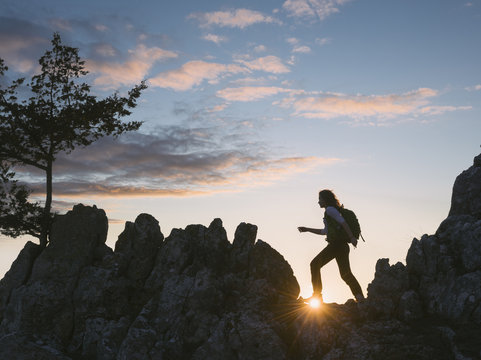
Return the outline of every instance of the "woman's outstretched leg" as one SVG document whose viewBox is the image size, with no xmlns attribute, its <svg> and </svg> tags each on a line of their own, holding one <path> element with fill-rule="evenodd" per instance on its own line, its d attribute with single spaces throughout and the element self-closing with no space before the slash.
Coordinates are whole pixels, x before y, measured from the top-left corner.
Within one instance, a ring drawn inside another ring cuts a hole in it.
<svg viewBox="0 0 481 360">
<path fill-rule="evenodd" d="M 349 247 L 346 243 L 346 247 L 343 250 L 339 252 L 336 258 L 338 265 L 341 277 L 346 283 L 350 288 L 352 293 L 357 301 L 363 300 L 364 296 L 360 284 L 352 273 L 350 266 L 349 257 Z"/>
</svg>

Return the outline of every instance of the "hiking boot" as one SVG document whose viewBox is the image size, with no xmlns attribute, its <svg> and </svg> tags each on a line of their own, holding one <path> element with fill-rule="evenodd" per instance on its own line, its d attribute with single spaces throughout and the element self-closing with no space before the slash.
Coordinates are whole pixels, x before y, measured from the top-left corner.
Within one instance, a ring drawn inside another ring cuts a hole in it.
<svg viewBox="0 0 481 360">
<path fill-rule="evenodd" d="M 304 302 L 309 303 L 314 300 L 314 301 L 318 301 L 322 304 L 323 303 L 323 299 L 322 294 L 313 294 L 311 297 L 304 299 Z"/>
</svg>

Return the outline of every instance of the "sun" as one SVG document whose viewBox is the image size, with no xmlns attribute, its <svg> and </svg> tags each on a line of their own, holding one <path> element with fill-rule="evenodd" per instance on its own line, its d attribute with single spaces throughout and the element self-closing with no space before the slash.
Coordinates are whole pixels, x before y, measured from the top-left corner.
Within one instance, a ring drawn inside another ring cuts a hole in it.
<svg viewBox="0 0 481 360">
<path fill-rule="evenodd" d="M 309 301 L 309 303 L 310 307 L 314 309 L 316 309 L 320 308 L 321 304 L 321 300 L 317 298 L 314 298 Z"/>
</svg>

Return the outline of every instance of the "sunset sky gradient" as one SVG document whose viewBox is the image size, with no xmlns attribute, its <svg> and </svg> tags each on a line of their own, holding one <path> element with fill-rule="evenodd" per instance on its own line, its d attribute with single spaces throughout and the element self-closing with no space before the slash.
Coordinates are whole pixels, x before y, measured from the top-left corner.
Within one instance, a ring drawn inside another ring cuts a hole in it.
<svg viewBox="0 0 481 360">
<path fill-rule="evenodd" d="M 10 68 L 2 86 L 19 77 L 29 77 L 38 71 L 38 58 L 49 48 L 53 32 L 59 32 L 64 43 L 78 48 L 88 71 L 93 93 L 101 97 L 118 90 L 121 94 L 144 79 L 149 85 L 130 119 L 145 122 L 139 131 L 116 139 L 104 138 L 90 146 L 59 157 L 54 165 L 54 195 L 56 210 L 63 212 L 80 202 L 105 209 L 110 220 L 108 244 L 113 247 L 125 221 L 133 221 L 141 212 L 151 213 L 159 222 L 165 237 L 172 228 L 184 228 L 193 222 L 208 226 L 215 217 L 223 219 L 230 241 L 239 222 L 249 222 L 259 226 L 258 236 L 280 252 L 290 263 L 305 295 L 310 293 L 309 261 L 325 246 L 323 237 L 297 233 L 297 226 L 322 227 L 322 213 L 317 204 L 317 191 L 331 188 L 345 205 L 358 213 L 366 242 L 351 252 L 351 265 L 364 290 L 373 278 L 377 258 L 390 258 L 391 264 L 404 260 L 412 239 L 434 231 L 448 213 L 452 186 L 456 176 L 471 165 L 481 146 L 481 0 L 371 1 L 354 0 L 172 1 L 131 1 L 1 0 L 0 5 L 0 56 Z M 351 296 L 334 263 L 322 270 L 326 301 L 344 302 Z M 6 272 L 27 238 L 13 240 L 4 237 L 0 239 L 0 274 Z M 19 168 L 18 173 L 36 189 L 35 195 L 42 196 L 43 175 L 30 168 Z"/>
</svg>

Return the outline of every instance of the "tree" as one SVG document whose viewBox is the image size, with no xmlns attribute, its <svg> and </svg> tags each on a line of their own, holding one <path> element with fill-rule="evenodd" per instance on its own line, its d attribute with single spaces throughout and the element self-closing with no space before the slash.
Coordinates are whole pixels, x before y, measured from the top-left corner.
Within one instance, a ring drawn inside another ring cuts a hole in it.
<svg viewBox="0 0 481 360">
<path fill-rule="evenodd" d="M 124 132 L 136 130 L 142 125 L 139 121 L 122 122 L 122 118 L 131 114 L 129 110 L 136 107 L 138 98 L 147 86 L 142 82 L 131 89 L 126 97 L 120 96 L 117 92 L 101 100 L 90 94 L 90 86 L 78 79 L 88 74 L 78 54 L 78 49 L 63 45 L 59 34 L 55 33 L 51 42 L 52 46 L 39 60 L 41 68 L 40 74 L 33 76 L 30 82 L 24 85 L 24 78 L 13 81 L 11 85 L 5 88 L 0 87 L 0 168 L 2 184 L 0 188 L 0 232 L 5 235 L 16 237 L 25 233 L 38 237 L 42 246 L 47 245 L 52 214 L 53 178 L 53 165 L 59 152 L 69 153 L 77 147 L 84 147 L 105 136 L 118 136 Z M 45 174 L 45 202 L 43 206 L 38 203 L 29 203 L 28 198 L 30 191 L 27 186 L 18 182 L 15 178 L 14 166 L 34 166 Z M 18 93 L 26 87 L 31 94 L 21 100 Z M 0 76 L 3 76 L 8 69 L 0 58 Z"/>
</svg>

